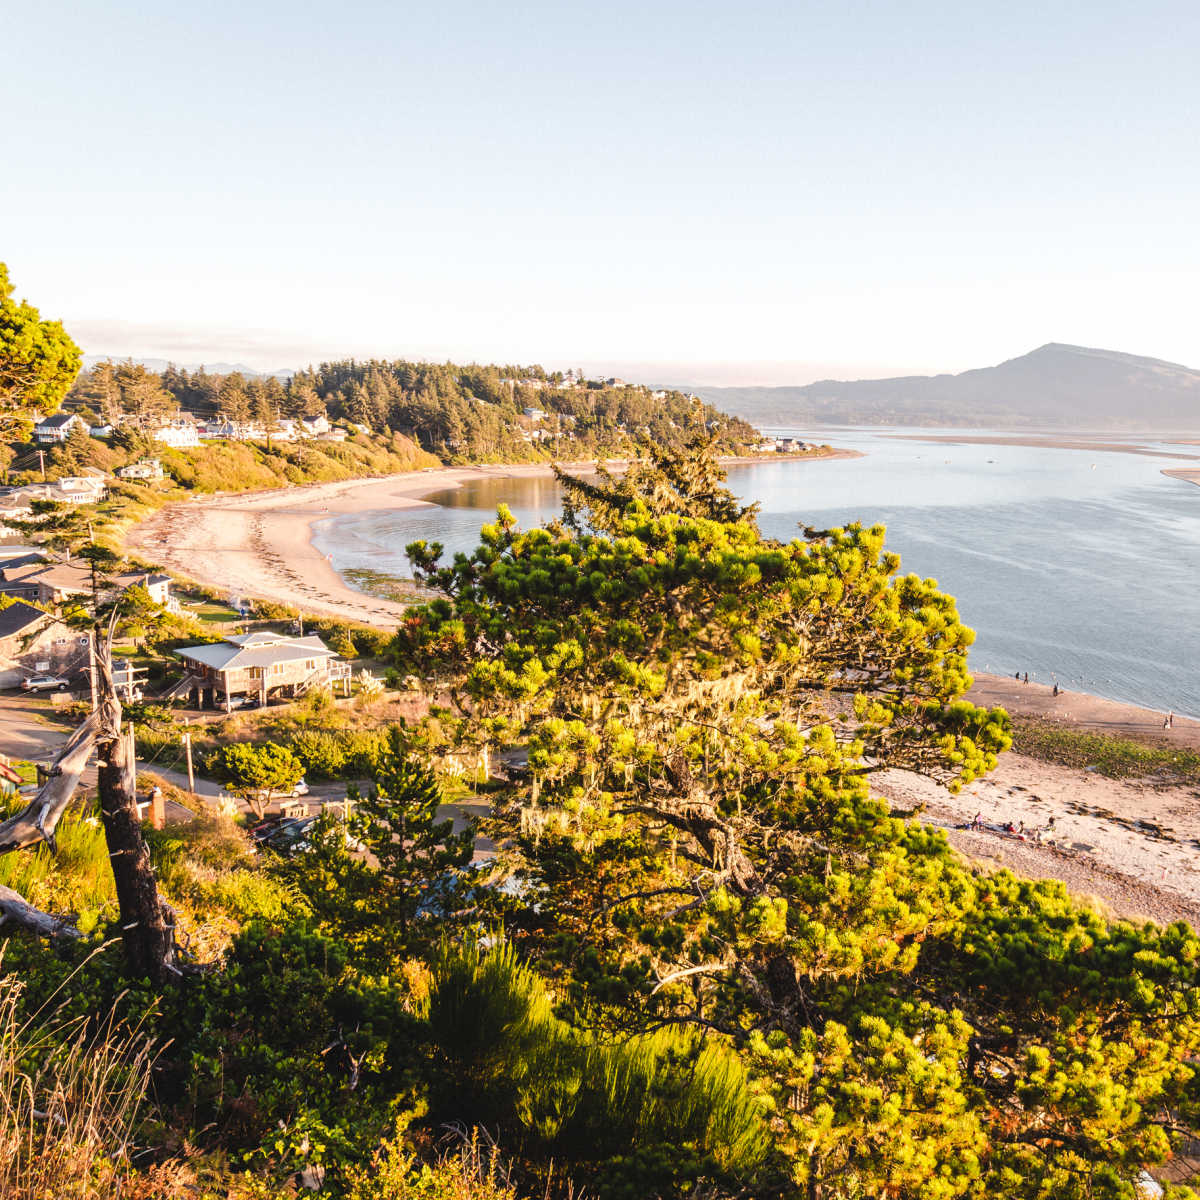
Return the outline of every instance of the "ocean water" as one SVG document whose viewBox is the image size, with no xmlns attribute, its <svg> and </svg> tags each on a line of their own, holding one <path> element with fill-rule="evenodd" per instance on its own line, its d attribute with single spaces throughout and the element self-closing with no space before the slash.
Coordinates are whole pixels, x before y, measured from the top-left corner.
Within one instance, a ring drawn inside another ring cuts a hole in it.
<svg viewBox="0 0 1200 1200">
<path fill-rule="evenodd" d="M 1199 464 L 1114 451 L 950 444 L 888 436 L 907 432 L 923 438 L 929 431 L 787 431 L 865 452 L 863 458 L 803 463 L 771 462 L 731 468 L 728 483 L 740 497 L 761 504 L 760 525 L 771 536 L 788 539 L 802 523 L 824 528 L 856 520 L 887 525 L 889 547 L 902 555 L 902 569 L 933 578 L 957 598 L 961 617 L 978 635 L 970 657 L 971 669 L 1006 674 L 1028 671 L 1030 679 L 1200 717 L 1200 486 L 1161 475 L 1161 469 Z M 485 479 L 427 495 L 430 507 L 343 515 L 315 526 L 314 541 L 339 570 L 360 566 L 407 576 L 404 545 L 418 539 L 441 542 L 449 555 L 475 546 L 479 528 L 504 501 L 527 528 L 558 512 L 560 493 L 553 479 Z M 1151 448 L 1187 454 L 1200 447 L 1158 445 Z"/>
</svg>

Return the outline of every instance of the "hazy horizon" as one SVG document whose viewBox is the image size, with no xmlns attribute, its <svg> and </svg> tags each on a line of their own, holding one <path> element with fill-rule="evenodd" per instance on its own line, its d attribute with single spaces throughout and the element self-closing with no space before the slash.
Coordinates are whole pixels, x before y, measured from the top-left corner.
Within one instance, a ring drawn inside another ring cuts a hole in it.
<svg viewBox="0 0 1200 1200">
<path fill-rule="evenodd" d="M 1079 12 L 1022 1 L 987 11 L 924 0 L 903 7 L 700 3 L 615 4 L 593 12 L 537 1 L 503 9 L 470 0 L 423 8 L 354 0 L 333 14 L 268 0 L 155 10 L 117 0 L 71 11 L 29 5 L 8 15 L 2 95 L 13 118 L 7 128 L 0 223 L 11 235 L 0 248 L 19 293 L 65 324 L 88 352 L 195 362 L 224 359 L 266 371 L 344 356 L 526 362 L 713 385 L 770 385 L 959 371 L 1016 357 L 1050 340 L 1119 350 L 1180 363 L 1200 362 L 1191 302 L 1200 255 L 1193 229 L 1200 174 L 1192 143 L 1200 90 L 1190 49 L 1200 40 L 1200 9 L 1179 0 L 1146 6 L 1103 0 Z M 115 87 L 109 45 L 127 46 L 136 64 Z"/>
</svg>

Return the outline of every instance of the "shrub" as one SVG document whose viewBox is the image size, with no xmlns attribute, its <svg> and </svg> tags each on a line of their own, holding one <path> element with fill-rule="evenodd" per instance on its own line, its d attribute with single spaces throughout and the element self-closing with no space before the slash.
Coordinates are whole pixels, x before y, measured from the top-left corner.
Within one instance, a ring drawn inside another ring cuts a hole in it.
<svg viewBox="0 0 1200 1200">
<path fill-rule="evenodd" d="M 325 731 L 313 730 L 304 730 L 295 735 L 291 743 L 291 749 L 304 766 L 306 778 L 331 779 L 340 778 L 347 761 L 345 738 Z"/>
</svg>

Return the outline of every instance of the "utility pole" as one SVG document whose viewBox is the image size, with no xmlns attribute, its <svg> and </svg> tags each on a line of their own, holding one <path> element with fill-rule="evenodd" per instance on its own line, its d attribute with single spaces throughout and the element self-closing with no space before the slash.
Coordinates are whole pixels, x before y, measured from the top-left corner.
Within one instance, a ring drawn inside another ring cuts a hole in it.
<svg viewBox="0 0 1200 1200">
<path fill-rule="evenodd" d="M 44 450 L 40 449 L 37 452 L 39 457 L 41 476 L 42 481 L 46 482 L 45 458 L 45 454 Z"/>
<path fill-rule="evenodd" d="M 129 775 L 133 792 L 136 796 L 136 742 L 134 724 L 129 721 L 126 731 L 128 742 Z"/>
<path fill-rule="evenodd" d="M 89 628 L 88 635 L 89 665 L 88 670 L 91 698 L 91 710 L 94 714 L 98 709 L 97 672 L 95 632 L 94 628 Z"/>
<path fill-rule="evenodd" d="M 190 729 L 185 729 L 182 735 L 182 740 L 186 755 L 189 793 L 195 794 L 195 788 L 194 773 L 192 753 L 192 739 Z"/>
</svg>

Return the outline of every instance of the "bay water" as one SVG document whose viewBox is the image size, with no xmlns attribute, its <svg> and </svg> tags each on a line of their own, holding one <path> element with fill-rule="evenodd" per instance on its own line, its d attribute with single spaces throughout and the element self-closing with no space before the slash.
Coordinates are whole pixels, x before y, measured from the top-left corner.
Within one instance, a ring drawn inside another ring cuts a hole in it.
<svg viewBox="0 0 1200 1200">
<path fill-rule="evenodd" d="M 927 439 L 934 430 L 812 430 L 778 431 L 863 452 L 861 458 L 798 462 L 772 461 L 729 468 L 729 487 L 747 502 L 758 502 L 763 533 L 783 540 L 797 535 L 799 523 L 826 528 L 858 521 L 888 526 L 887 546 L 902 556 L 901 570 L 931 577 L 957 598 L 961 617 L 978 635 L 970 656 L 971 669 L 1005 675 L 1028 672 L 1029 679 L 1187 715 L 1200 716 L 1200 486 L 1162 475 L 1162 469 L 1200 464 L 1111 450 L 944 443 Z M 341 515 L 314 526 L 314 542 L 339 571 L 357 567 L 408 577 L 405 544 L 421 539 L 443 543 L 448 557 L 477 545 L 479 528 L 506 502 L 525 528 L 553 518 L 560 510 L 561 493 L 554 479 L 487 477 L 427 494 L 425 507 Z M 1169 453 L 1192 453 L 1198 448 L 1138 442 Z"/>
</svg>

